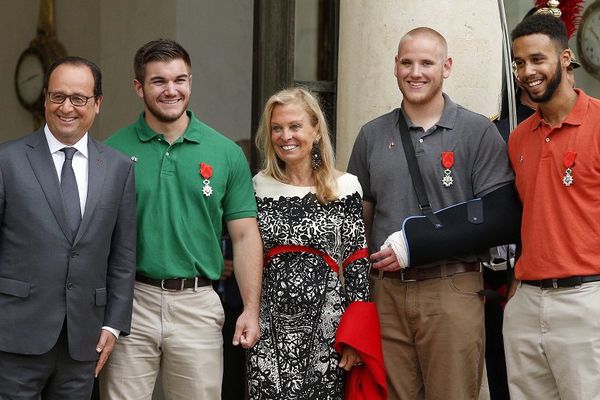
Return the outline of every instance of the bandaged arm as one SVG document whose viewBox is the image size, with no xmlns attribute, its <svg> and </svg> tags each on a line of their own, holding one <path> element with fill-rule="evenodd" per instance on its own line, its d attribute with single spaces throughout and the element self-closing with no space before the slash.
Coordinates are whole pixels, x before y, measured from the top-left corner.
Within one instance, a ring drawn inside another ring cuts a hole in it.
<svg viewBox="0 0 600 400">
<path fill-rule="evenodd" d="M 511 243 L 518 243 L 520 239 L 520 230 L 522 206 L 512 182 L 482 197 L 448 207 L 435 213 L 444 226 L 437 230 L 425 216 L 413 216 L 406 219 L 403 224 L 400 238 L 404 238 L 408 255 L 408 266 L 412 267 L 429 265 L 440 261 L 472 255 L 495 246 Z"/>
</svg>

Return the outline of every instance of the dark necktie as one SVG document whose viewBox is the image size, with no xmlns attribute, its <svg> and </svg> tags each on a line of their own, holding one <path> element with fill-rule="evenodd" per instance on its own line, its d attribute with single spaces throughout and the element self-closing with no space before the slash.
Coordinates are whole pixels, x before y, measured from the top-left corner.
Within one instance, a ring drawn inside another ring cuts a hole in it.
<svg viewBox="0 0 600 400">
<path fill-rule="evenodd" d="M 67 219 L 72 232 L 72 238 L 74 239 L 79 227 L 81 220 L 81 209 L 77 183 L 72 165 L 73 156 L 77 149 L 70 147 L 66 147 L 60 150 L 65 153 L 65 160 L 62 167 L 61 176 L 61 187 Z"/>
</svg>

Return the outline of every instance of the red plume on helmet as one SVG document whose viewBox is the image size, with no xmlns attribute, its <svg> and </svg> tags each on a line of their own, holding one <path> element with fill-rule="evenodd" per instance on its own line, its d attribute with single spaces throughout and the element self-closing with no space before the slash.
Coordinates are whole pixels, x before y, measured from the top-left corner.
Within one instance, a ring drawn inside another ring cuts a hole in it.
<svg viewBox="0 0 600 400">
<path fill-rule="evenodd" d="M 585 0 L 561 0 L 558 7 L 562 13 L 560 18 L 565 24 L 569 39 L 575 32 L 580 22 L 581 17 L 581 13 L 584 6 Z M 540 8 L 547 7 L 550 2 L 545 0 L 536 0 L 535 3 L 536 8 Z"/>
</svg>

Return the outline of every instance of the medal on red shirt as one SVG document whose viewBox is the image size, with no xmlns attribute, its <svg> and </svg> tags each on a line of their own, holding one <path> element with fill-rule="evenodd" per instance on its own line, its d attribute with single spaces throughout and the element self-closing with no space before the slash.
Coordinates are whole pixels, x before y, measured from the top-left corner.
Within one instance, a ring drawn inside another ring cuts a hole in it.
<svg viewBox="0 0 600 400">
<path fill-rule="evenodd" d="M 451 169 L 454 164 L 454 152 L 450 151 L 441 153 L 441 163 L 444 168 L 444 175 L 441 180 L 443 185 L 446 187 L 450 187 L 453 183 L 453 178 L 451 175 Z"/>
<path fill-rule="evenodd" d="M 210 178 L 212 177 L 212 173 L 213 171 L 212 166 L 209 165 L 204 163 L 200 163 L 200 175 L 204 178 L 203 183 L 203 187 L 202 191 L 204 195 L 204 196 L 208 197 L 212 195 L 213 190 L 211 186 L 210 185 Z"/>
<path fill-rule="evenodd" d="M 565 174 L 562 179 L 563 184 L 567 187 L 571 186 L 575 182 L 572 174 L 572 170 L 574 166 L 577 153 L 574 151 L 570 150 L 565 153 L 563 160 L 563 164 L 565 168 Z"/>
</svg>

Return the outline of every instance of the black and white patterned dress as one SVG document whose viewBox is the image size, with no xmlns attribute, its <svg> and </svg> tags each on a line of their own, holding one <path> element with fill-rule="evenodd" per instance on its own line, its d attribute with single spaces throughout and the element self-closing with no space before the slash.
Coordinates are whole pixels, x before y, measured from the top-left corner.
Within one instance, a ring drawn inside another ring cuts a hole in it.
<svg viewBox="0 0 600 400">
<path fill-rule="evenodd" d="M 343 270 L 344 286 L 330 264 L 334 260 L 339 264 L 366 246 L 362 212 L 361 186 L 355 176 L 346 173 L 337 179 L 339 199 L 324 206 L 318 202 L 311 187 L 301 187 L 285 184 L 259 173 L 254 179 L 258 208 L 258 222 L 266 253 L 280 249 L 287 249 L 268 258 L 264 269 L 260 315 L 261 336 L 256 346 L 249 351 L 248 372 L 250 396 L 251 400 L 280 399 L 342 399 L 344 391 L 344 371 L 338 366 L 339 356 L 332 347 L 339 321 L 347 305 L 353 301 L 368 301 L 368 260 L 365 256 L 352 262 Z M 328 265 L 324 253 L 330 257 Z M 313 252 L 299 251 L 308 248 Z"/>
</svg>

